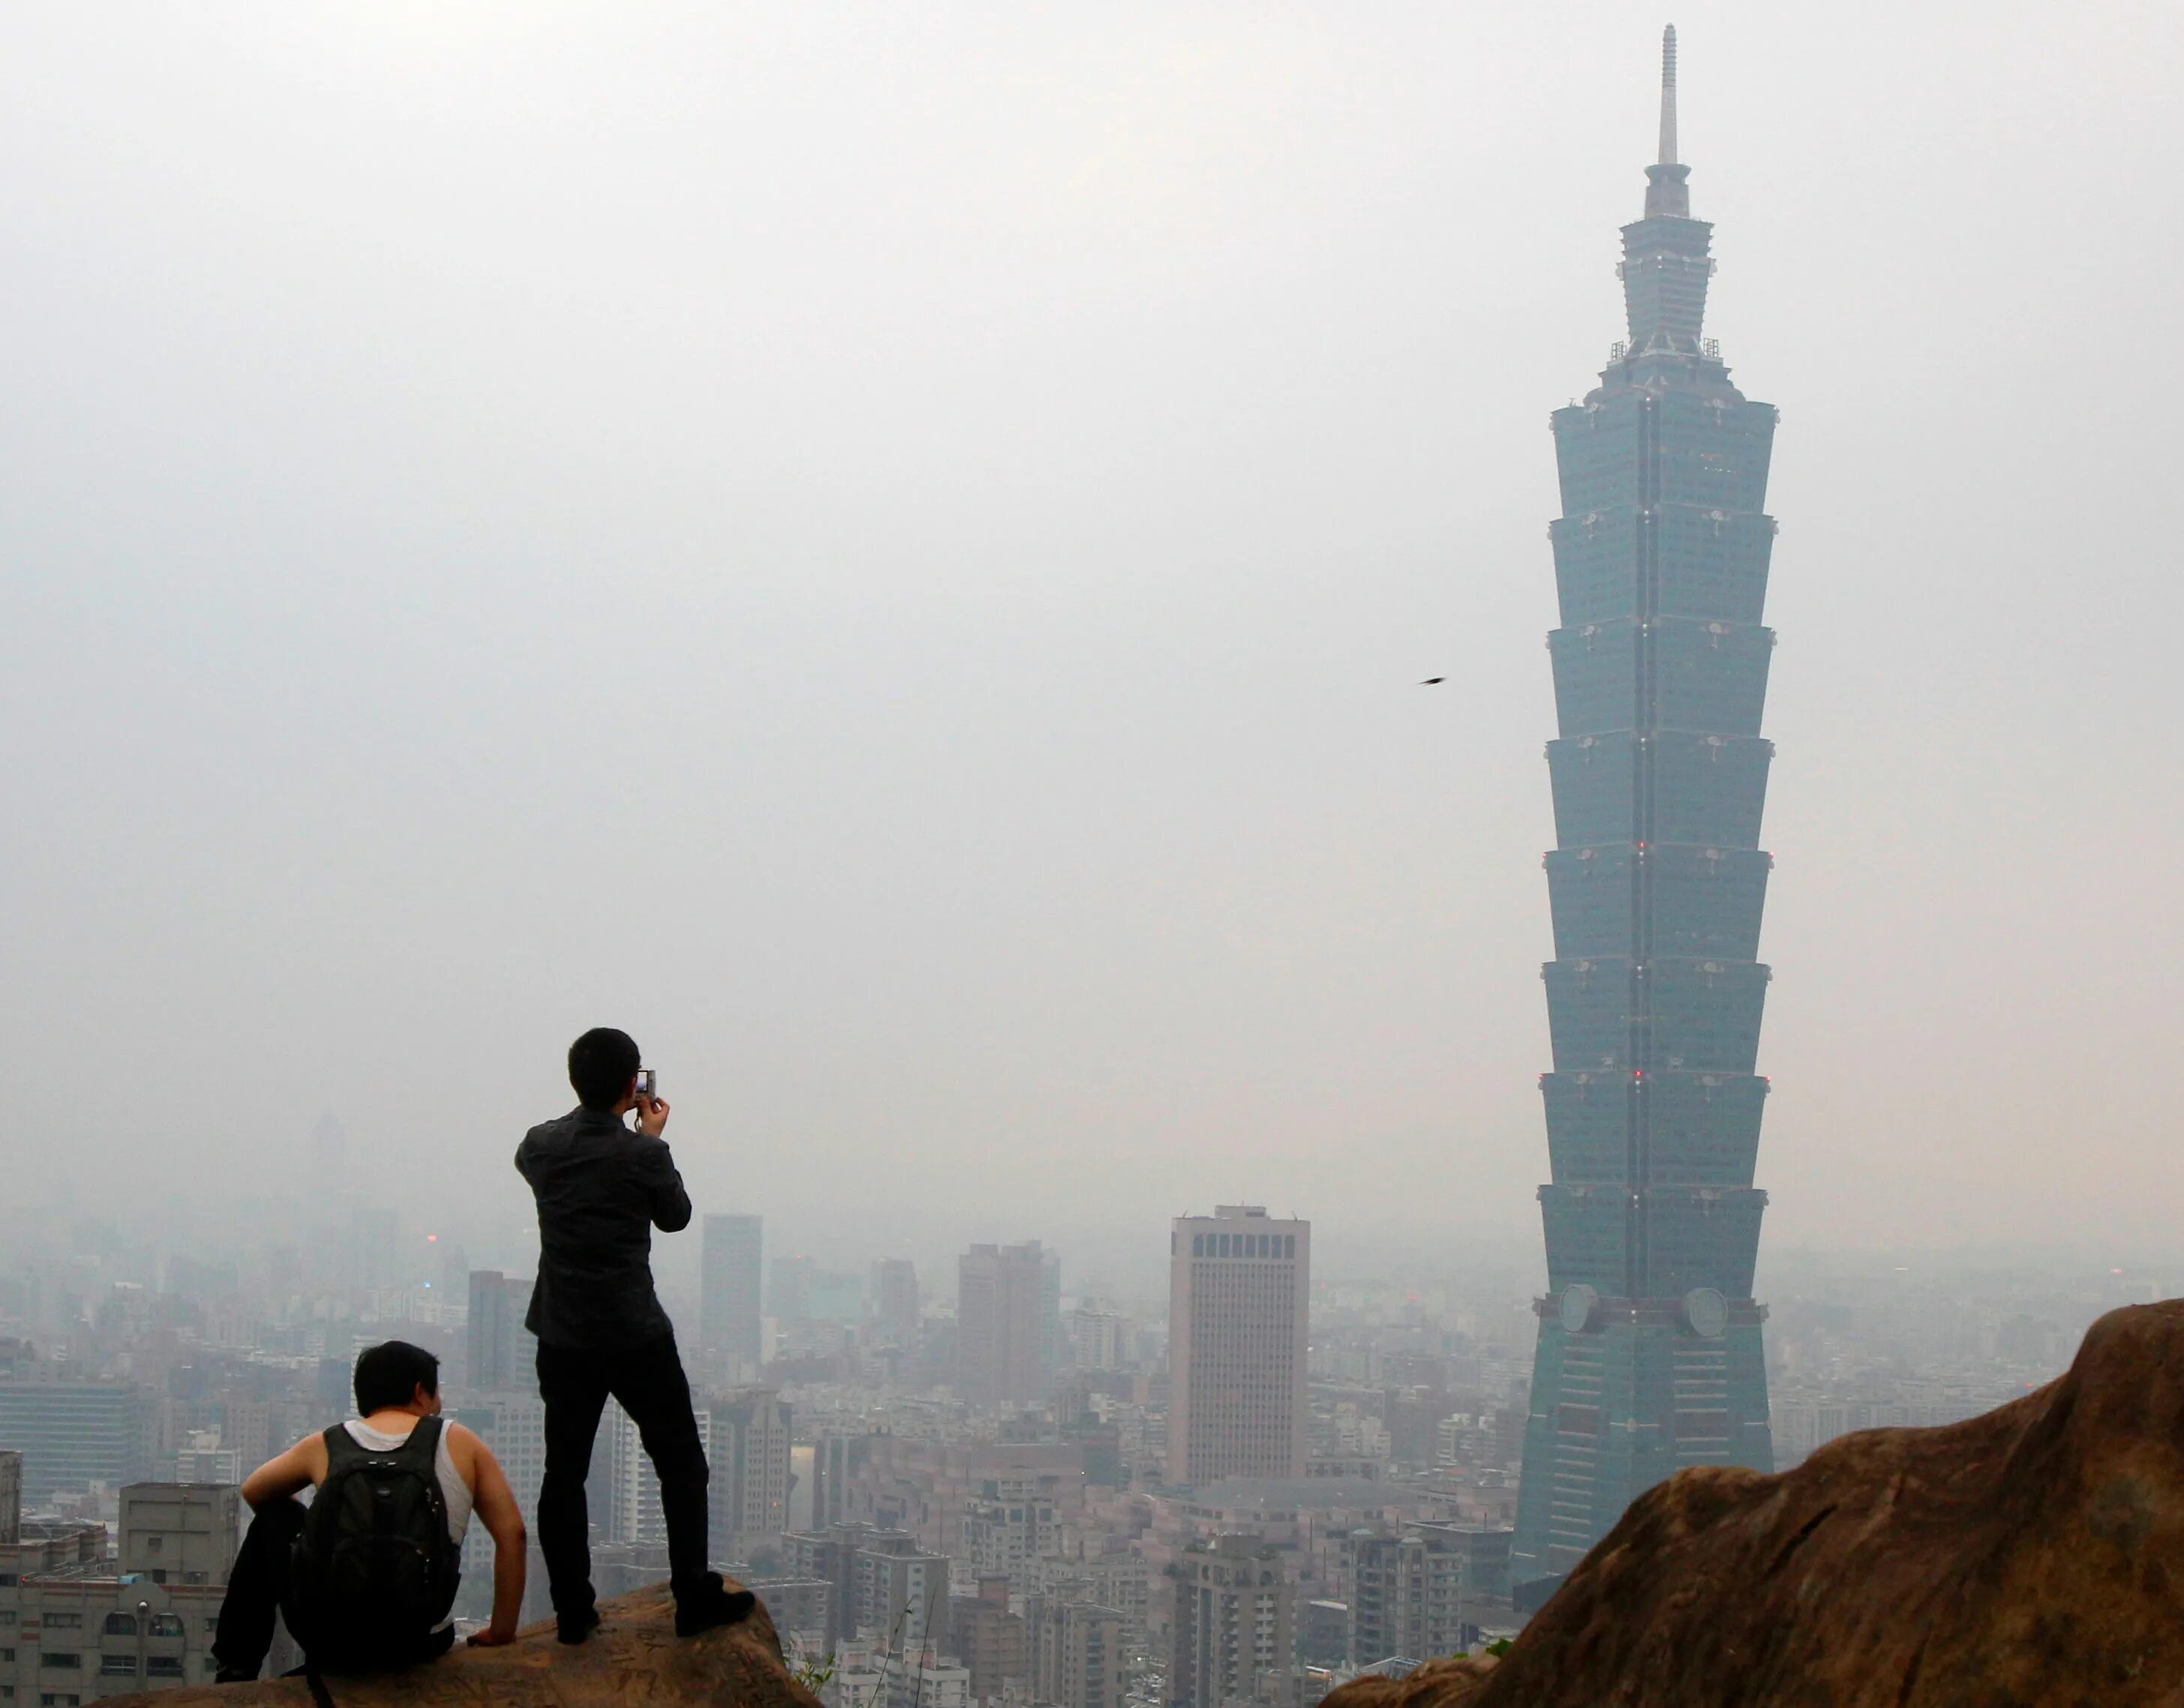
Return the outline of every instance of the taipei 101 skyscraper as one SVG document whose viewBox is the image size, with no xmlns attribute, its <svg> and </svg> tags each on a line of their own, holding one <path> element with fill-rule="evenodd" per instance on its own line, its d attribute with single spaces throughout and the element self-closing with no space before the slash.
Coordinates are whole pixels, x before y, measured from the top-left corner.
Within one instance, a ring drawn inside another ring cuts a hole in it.
<svg viewBox="0 0 2184 1708">
<path fill-rule="evenodd" d="M 1550 526 L 1562 625 L 1548 637 L 1560 730 L 1547 748 L 1558 847 L 1546 857 L 1556 958 L 1544 968 L 1554 1070 L 1542 1077 L 1552 1183 L 1540 1188 L 1550 1279 L 1540 1316 L 1513 1563 L 1520 1602 L 1529 1604 L 1575 1565 L 1641 1492 L 1686 1465 L 1773 1467 L 1761 1324 L 1752 1290 L 1764 1193 L 1752 1185 L 1766 1082 L 1754 1072 L 1768 969 L 1756 960 L 1770 858 L 1758 844 L 1772 746 L 1759 732 L 1774 633 L 1761 623 L 1774 526 L 1763 505 L 1776 410 L 1739 392 L 1702 325 L 1712 227 L 1693 218 L 1676 137 L 1675 35 L 1664 35 L 1659 161 L 1648 167 L 1644 218 L 1622 229 L 1628 335 L 1585 401 L 1552 414 L 1563 513 Z"/>
</svg>

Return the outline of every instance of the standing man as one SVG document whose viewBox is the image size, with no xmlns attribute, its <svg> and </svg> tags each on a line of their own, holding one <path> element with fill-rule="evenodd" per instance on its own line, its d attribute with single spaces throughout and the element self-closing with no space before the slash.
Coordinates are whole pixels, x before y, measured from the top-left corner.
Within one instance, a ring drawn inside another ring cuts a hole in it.
<svg viewBox="0 0 2184 1708">
<path fill-rule="evenodd" d="M 585 1483 L 604 1401 L 611 1394 L 636 1425 L 660 1482 L 679 1636 L 744 1619 L 755 1602 L 749 1591 L 728 1592 L 707 1562 L 708 1467 L 671 1326 L 655 1294 L 649 1264 L 651 1228 L 678 1232 L 690 1222 L 692 1206 L 663 1138 L 670 1105 L 639 1086 L 641 1052 L 626 1032 L 596 1027 L 570 1047 L 567 1069 L 580 1105 L 567 1115 L 530 1129 L 516 1152 L 515 1166 L 533 1190 L 539 1221 L 542 1255 L 526 1326 L 538 1340 L 537 1372 L 544 1407 L 545 1465 L 538 1501 L 538 1531 L 562 1643 L 581 1644 L 599 1622 L 590 1572 Z M 633 1110 L 638 1116 L 633 1133 L 621 1119 Z"/>
</svg>

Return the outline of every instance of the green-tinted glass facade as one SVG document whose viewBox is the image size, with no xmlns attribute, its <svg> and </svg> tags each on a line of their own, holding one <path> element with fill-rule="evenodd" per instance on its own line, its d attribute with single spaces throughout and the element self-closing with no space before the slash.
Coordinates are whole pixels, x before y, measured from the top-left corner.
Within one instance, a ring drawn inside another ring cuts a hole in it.
<svg viewBox="0 0 2184 1708">
<path fill-rule="evenodd" d="M 1547 749 L 1559 846 L 1546 857 L 1556 959 L 1544 968 L 1554 1070 L 1542 1077 L 1552 1182 L 1540 1188 L 1550 1277 L 1540 1321 L 1513 1566 L 1517 1583 L 1566 1574 L 1644 1489 L 1687 1464 L 1772 1466 L 1759 1306 L 1751 1294 L 1764 1194 L 1752 1185 L 1766 1082 L 1754 1072 L 1768 969 L 1756 959 L 1770 859 L 1758 843 L 1771 747 L 1759 731 L 1774 634 L 1761 622 L 1774 527 L 1763 503 L 1776 411 L 1741 395 L 1702 331 L 1712 227 L 1689 216 L 1687 168 L 1669 159 L 1674 131 L 1664 123 L 1663 163 L 1649 168 L 1646 217 L 1624 229 L 1623 275 L 1630 334 L 1590 397 L 1552 415 L 1563 512 L 1551 530 L 1563 624 L 1548 637 L 1560 729 Z"/>
</svg>

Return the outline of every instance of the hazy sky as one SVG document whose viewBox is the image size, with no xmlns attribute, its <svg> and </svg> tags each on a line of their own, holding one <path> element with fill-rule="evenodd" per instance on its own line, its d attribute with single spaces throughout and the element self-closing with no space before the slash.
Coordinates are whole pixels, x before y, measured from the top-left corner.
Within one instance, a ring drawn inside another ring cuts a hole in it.
<svg viewBox="0 0 2184 1708">
<path fill-rule="evenodd" d="M 1163 1241 L 1167 1216 L 1240 1197 L 1312 1216 L 1327 1234 L 1536 1239 L 1548 922 L 1552 408 L 1587 390 L 1620 328 L 1616 227 L 1641 211 L 1660 24 L 1679 24 L 1695 212 L 1718 223 L 1711 331 L 1749 394 L 1779 404 L 1769 918 L 1767 1245 L 2059 1239 L 2159 1246 L 2184 1211 L 2176 1040 L 2184 934 L 2177 693 L 2184 610 L 2177 489 L 2184 13 L 2152 4 L 1192 6 L 17 4 L 0 9 L 0 1200 L 185 1204 L 305 1171 L 311 1126 L 333 1110 L 398 1196 L 448 1194 L 451 1226 L 496 1226 L 527 1208 L 507 1159 L 523 1127 L 569 1104 L 560 1052 L 588 1024 L 630 1028 L 677 1107 L 670 1134 L 702 1208 L 761 1210 L 782 1238 L 844 1258 L 989 1238 Z"/>
</svg>

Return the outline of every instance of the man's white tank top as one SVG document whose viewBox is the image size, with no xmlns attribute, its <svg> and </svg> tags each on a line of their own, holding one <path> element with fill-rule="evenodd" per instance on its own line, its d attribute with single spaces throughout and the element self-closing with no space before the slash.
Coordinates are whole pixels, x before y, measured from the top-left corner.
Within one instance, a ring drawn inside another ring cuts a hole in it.
<svg viewBox="0 0 2184 1708">
<path fill-rule="evenodd" d="M 436 1453 L 436 1473 L 446 1507 L 450 1537 L 460 1549 L 465 1538 L 473 1508 L 473 1495 L 453 1462 L 448 1443 L 448 1426 L 443 1422 Z M 407 1433 L 394 1435 L 372 1427 L 361 1420 L 350 1420 L 343 1426 L 358 1445 L 382 1454 L 399 1449 L 408 1438 Z"/>
</svg>

